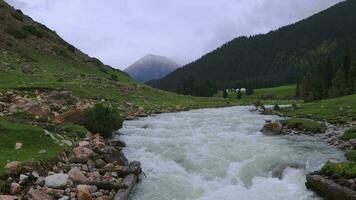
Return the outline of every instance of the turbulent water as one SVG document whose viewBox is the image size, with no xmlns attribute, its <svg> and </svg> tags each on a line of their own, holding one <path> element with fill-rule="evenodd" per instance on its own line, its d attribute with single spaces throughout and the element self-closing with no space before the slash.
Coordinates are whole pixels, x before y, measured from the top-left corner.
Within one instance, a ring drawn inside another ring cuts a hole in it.
<svg viewBox="0 0 356 200">
<path fill-rule="evenodd" d="M 328 145 L 303 136 L 284 136 L 270 137 L 262 135 L 260 130 L 266 119 L 274 120 L 278 117 L 261 115 L 249 111 L 250 107 L 233 107 L 218 109 L 205 109 L 186 112 L 166 114 L 125 122 L 124 127 L 120 131 L 123 135 L 119 136 L 129 145 L 125 153 L 130 160 L 141 160 L 146 177 L 136 190 L 132 199 L 137 200 L 277 200 L 289 200 L 320 199 L 311 192 L 305 188 L 305 172 L 319 169 L 326 160 L 331 158 L 344 159 L 342 152 Z M 282 179 L 272 178 L 270 172 L 277 164 L 290 161 L 306 163 L 306 170 L 299 170 L 287 168 L 284 172 Z"/>
</svg>

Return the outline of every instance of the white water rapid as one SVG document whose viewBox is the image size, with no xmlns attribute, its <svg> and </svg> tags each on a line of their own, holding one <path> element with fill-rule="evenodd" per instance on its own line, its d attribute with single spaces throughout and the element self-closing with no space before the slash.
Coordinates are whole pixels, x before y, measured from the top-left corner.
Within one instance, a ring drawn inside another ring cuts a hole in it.
<svg viewBox="0 0 356 200">
<path fill-rule="evenodd" d="M 344 159 L 343 153 L 335 148 L 323 143 L 304 136 L 280 136 L 272 137 L 263 135 L 260 131 L 266 119 L 273 120 L 278 118 L 274 116 L 266 116 L 255 113 L 249 111 L 250 107 L 232 107 L 228 108 L 195 110 L 186 112 L 165 114 L 125 122 L 124 127 L 119 131 L 123 134 L 119 137 L 128 144 L 125 153 L 129 160 L 137 160 L 141 161 L 146 176 L 136 189 L 132 199 L 137 200 L 303 200 L 320 199 L 313 193 L 305 188 L 305 173 L 320 168 L 325 161 L 331 158 Z M 270 171 L 280 162 L 300 162 L 306 164 L 306 170 L 300 170 L 288 168 L 284 171 L 282 179 L 272 178 Z"/>
</svg>

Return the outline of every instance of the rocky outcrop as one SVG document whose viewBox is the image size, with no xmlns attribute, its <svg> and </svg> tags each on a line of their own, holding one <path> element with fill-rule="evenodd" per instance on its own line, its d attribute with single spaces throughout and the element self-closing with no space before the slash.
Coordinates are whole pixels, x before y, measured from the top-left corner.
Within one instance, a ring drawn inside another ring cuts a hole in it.
<svg viewBox="0 0 356 200">
<path fill-rule="evenodd" d="M 307 188 L 312 190 L 322 197 L 329 200 L 355 200 L 356 198 L 356 191 L 340 185 L 324 176 L 316 174 L 308 174 L 306 178 L 307 180 L 306 184 Z"/>
</svg>

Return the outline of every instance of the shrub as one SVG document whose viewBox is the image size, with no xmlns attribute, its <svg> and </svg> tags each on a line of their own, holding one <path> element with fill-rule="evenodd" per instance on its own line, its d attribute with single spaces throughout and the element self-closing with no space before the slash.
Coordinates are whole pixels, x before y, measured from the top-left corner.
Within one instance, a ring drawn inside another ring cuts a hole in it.
<svg viewBox="0 0 356 200">
<path fill-rule="evenodd" d="M 74 46 L 69 44 L 67 47 L 67 48 L 70 52 L 75 53 L 75 47 Z"/>
<path fill-rule="evenodd" d="M 66 135 L 74 137 L 84 138 L 86 136 L 87 130 L 87 129 L 82 126 L 70 123 L 65 123 L 60 126 L 61 129 L 66 132 Z"/>
<path fill-rule="evenodd" d="M 35 120 L 36 118 L 34 114 L 27 112 L 16 112 L 11 115 L 19 119 L 28 120 Z"/>
<path fill-rule="evenodd" d="M 25 20 L 23 19 L 23 15 L 21 11 L 22 10 L 16 10 L 16 12 L 12 12 L 12 14 L 11 15 L 16 19 L 20 21 L 21 21 Z"/>
<path fill-rule="evenodd" d="M 261 100 L 257 100 L 253 102 L 253 104 L 256 108 L 257 109 L 261 108 L 261 109 L 265 110 L 265 106 Z"/>
<path fill-rule="evenodd" d="M 116 74 L 111 74 L 110 76 L 110 80 L 117 81 L 118 81 L 118 78 Z"/>
<path fill-rule="evenodd" d="M 347 162 L 335 163 L 329 162 L 325 164 L 326 165 L 322 168 L 321 172 L 326 175 L 331 176 L 337 176 L 349 179 L 350 178 L 356 178 L 356 162 Z"/>
<path fill-rule="evenodd" d="M 104 68 L 100 68 L 99 71 L 104 72 L 102 73 L 108 74 L 108 71 L 105 69 Z"/>
<path fill-rule="evenodd" d="M 6 133 L 4 132 L 8 130 L 0 124 L 0 133 Z"/>
<path fill-rule="evenodd" d="M 348 140 L 355 139 L 356 137 L 356 127 L 352 127 L 354 128 L 351 128 L 345 131 L 343 135 L 341 136 L 340 137 L 341 140 Z"/>
<path fill-rule="evenodd" d="M 30 34 L 38 37 L 41 38 L 43 37 L 43 33 L 40 31 L 36 29 L 37 28 L 32 25 L 26 25 L 28 26 L 24 26 L 22 27 L 23 31 L 25 31 Z"/>
<path fill-rule="evenodd" d="M 5 31 L 16 38 L 20 39 L 24 39 L 28 37 L 28 33 L 22 29 L 17 29 L 13 27 L 7 27 Z"/>
<path fill-rule="evenodd" d="M 98 59 L 96 58 L 91 58 L 88 60 L 86 61 L 89 62 L 95 65 L 100 66 L 104 64 Z"/>
<path fill-rule="evenodd" d="M 282 120 L 281 122 L 284 126 L 288 128 L 295 129 L 302 131 L 309 131 L 313 133 L 321 133 L 325 132 L 326 128 L 325 124 L 313 120 L 307 119 L 298 118 L 294 117 L 296 118 L 291 118 L 286 120 Z"/>
<path fill-rule="evenodd" d="M 280 107 L 278 103 L 275 103 L 273 107 L 273 108 L 275 111 L 279 111 L 280 109 Z"/>
<path fill-rule="evenodd" d="M 121 116 L 120 115 L 118 110 L 111 107 L 105 106 L 101 104 L 97 104 L 94 108 L 88 108 L 84 110 L 83 117 L 81 124 L 87 128 L 87 129 L 93 133 L 100 133 L 102 136 L 107 137 L 111 137 L 113 132 L 114 131 L 120 129 L 122 126 L 123 120 Z"/>
<path fill-rule="evenodd" d="M 346 157 L 349 161 L 356 161 L 356 150 L 351 150 L 347 152 L 346 153 L 345 155 Z"/>
</svg>

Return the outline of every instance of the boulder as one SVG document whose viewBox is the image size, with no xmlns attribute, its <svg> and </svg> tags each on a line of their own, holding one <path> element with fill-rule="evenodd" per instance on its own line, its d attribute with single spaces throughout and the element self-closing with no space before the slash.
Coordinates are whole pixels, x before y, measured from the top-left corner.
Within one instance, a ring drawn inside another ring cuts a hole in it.
<svg viewBox="0 0 356 200">
<path fill-rule="evenodd" d="M 29 179 L 29 176 L 24 174 L 21 174 L 19 178 L 19 184 L 22 185 L 26 183 Z"/>
<path fill-rule="evenodd" d="M 101 159 L 97 159 L 95 162 L 95 167 L 99 169 L 103 168 L 106 164 L 106 162 Z"/>
<path fill-rule="evenodd" d="M 13 170 L 19 167 L 20 167 L 21 163 L 18 161 L 14 161 L 7 163 L 5 167 L 4 168 L 9 170 Z"/>
<path fill-rule="evenodd" d="M 262 132 L 264 135 L 271 136 L 277 135 L 281 134 L 283 126 L 280 122 L 276 121 L 274 122 L 267 122 L 263 127 Z"/>
<path fill-rule="evenodd" d="M 114 148 L 112 148 L 106 147 L 105 149 L 107 154 L 103 156 L 103 160 L 107 162 L 107 163 L 116 162 L 120 165 L 124 166 L 128 166 L 128 160 L 122 152 Z"/>
<path fill-rule="evenodd" d="M 24 65 L 21 67 L 21 71 L 26 74 L 32 74 L 33 72 L 32 67 L 31 69 L 30 65 Z"/>
<path fill-rule="evenodd" d="M 329 200 L 355 200 L 356 198 L 356 191 L 350 189 L 346 187 L 340 185 L 334 182 L 334 181 L 320 175 L 314 174 L 308 174 L 306 177 L 307 180 L 306 185 L 307 188 L 312 190 L 322 197 Z"/>
<path fill-rule="evenodd" d="M 34 200 L 55 200 L 54 197 L 51 196 L 39 190 L 34 190 L 36 189 L 31 188 L 28 193 L 29 193 L 29 194 L 32 198 Z"/>
<path fill-rule="evenodd" d="M 92 150 L 85 147 L 76 147 L 73 151 L 75 156 L 76 156 L 82 159 L 87 161 L 95 154 Z"/>
<path fill-rule="evenodd" d="M 0 195 L 0 200 L 15 200 L 18 198 L 16 196 L 6 195 Z"/>
<path fill-rule="evenodd" d="M 21 188 L 20 184 L 16 183 L 11 183 L 11 187 L 10 192 L 12 194 L 16 194 L 20 192 Z"/>
<path fill-rule="evenodd" d="M 91 192 L 90 190 L 90 186 L 86 185 L 78 185 L 77 188 L 77 196 L 78 200 L 92 200 Z"/>
<path fill-rule="evenodd" d="M 281 179 L 286 168 L 303 169 L 305 169 L 305 164 L 294 162 L 289 162 L 284 163 L 281 163 L 274 167 L 271 173 L 272 175 L 272 177 Z"/>
<path fill-rule="evenodd" d="M 22 148 L 23 144 L 21 143 L 16 143 L 15 145 L 15 149 L 18 150 Z"/>
<path fill-rule="evenodd" d="M 72 168 L 68 173 L 69 178 L 74 182 L 81 183 L 83 183 L 87 181 L 87 178 L 79 168 Z"/>
<path fill-rule="evenodd" d="M 90 145 L 91 144 L 87 141 L 80 141 L 79 144 L 80 147 L 86 147 Z"/>
<path fill-rule="evenodd" d="M 66 187 L 67 182 L 68 180 L 68 176 L 67 174 L 59 173 L 58 174 L 54 174 L 46 177 L 45 180 L 45 184 L 47 187 L 54 188 L 58 188 L 58 189 Z"/>
<path fill-rule="evenodd" d="M 115 146 L 122 147 L 126 147 L 126 146 L 125 142 L 124 142 L 120 140 L 114 139 L 109 141 L 109 145 L 113 146 L 117 147 Z"/>
</svg>

